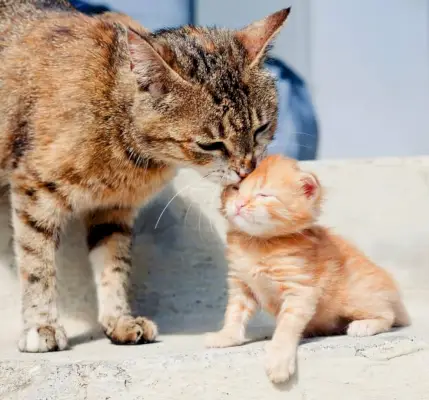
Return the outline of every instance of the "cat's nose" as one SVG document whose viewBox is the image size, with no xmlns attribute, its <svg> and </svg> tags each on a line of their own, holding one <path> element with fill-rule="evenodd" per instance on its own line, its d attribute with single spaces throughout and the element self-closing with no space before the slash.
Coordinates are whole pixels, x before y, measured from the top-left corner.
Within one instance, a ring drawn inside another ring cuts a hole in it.
<svg viewBox="0 0 429 400">
<path fill-rule="evenodd" d="M 243 179 L 247 177 L 250 174 L 251 170 L 250 168 L 240 168 L 239 172 L 239 176 Z"/>
</svg>

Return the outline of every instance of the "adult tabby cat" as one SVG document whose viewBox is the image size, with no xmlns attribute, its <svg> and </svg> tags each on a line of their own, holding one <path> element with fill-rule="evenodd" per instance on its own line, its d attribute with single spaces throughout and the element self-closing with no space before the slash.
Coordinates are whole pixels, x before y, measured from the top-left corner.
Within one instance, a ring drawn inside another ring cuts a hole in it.
<svg viewBox="0 0 429 400">
<path fill-rule="evenodd" d="M 18 346 L 21 351 L 42 352 L 65 349 L 67 345 L 66 333 L 59 322 L 56 301 L 54 254 L 60 243 L 60 233 L 70 216 L 83 215 L 88 230 L 87 239 L 91 262 L 104 266 L 99 288 L 99 321 L 112 343 L 134 344 L 153 340 L 157 333 L 157 326 L 147 318 L 132 316 L 128 298 L 131 265 L 130 252 L 133 221 L 138 209 L 171 180 L 178 166 L 189 166 L 201 170 L 203 174 L 227 183 L 238 181 L 252 170 L 258 157 L 272 138 L 276 125 L 277 102 L 274 82 L 262 65 L 267 48 L 289 14 L 289 9 L 282 10 L 241 30 L 210 29 L 190 26 L 150 33 L 123 17 L 117 17 L 128 26 L 115 22 L 114 16 L 91 18 L 78 13 L 64 0 L 0 0 L 0 178 L 4 185 L 10 185 L 15 252 L 22 283 L 22 307 L 23 329 Z"/>
</svg>

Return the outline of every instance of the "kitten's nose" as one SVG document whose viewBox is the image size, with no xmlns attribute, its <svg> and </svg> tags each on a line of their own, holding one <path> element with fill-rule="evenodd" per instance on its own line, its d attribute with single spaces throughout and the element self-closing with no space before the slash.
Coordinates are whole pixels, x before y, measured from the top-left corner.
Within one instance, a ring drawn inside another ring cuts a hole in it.
<svg viewBox="0 0 429 400">
<path fill-rule="evenodd" d="M 237 199 L 235 203 L 236 213 L 238 215 L 243 207 L 247 204 L 247 201 L 245 199 L 241 198 L 239 199 Z"/>
</svg>

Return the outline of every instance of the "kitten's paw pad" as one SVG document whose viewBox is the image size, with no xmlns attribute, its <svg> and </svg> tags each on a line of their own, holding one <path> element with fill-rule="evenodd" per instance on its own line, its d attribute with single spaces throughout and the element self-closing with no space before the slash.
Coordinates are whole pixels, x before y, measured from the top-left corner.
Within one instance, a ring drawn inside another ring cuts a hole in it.
<svg viewBox="0 0 429 400">
<path fill-rule="evenodd" d="M 265 367 L 266 373 L 271 382 L 277 384 L 283 383 L 289 380 L 291 376 L 295 373 L 296 367 L 296 350 L 287 349 L 283 347 L 277 346 L 273 346 L 269 344 L 266 349 L 266 354 Z"/>
<path fill-rule="evenodd" d="M 67 337 L 64 328 L 59 325 L 41 325 L 25 329 L 22 333 L 18 343 L 18 347 L 21 352 L 41 353 L 42 352 L 58 351 L 66 349 L 67 345 Z"/>
<path fill-rule="evenodd" d="M 144 317 L 120 316 L 122 317 L 110 317 L 103 319 L 102 323 L 106 336 L 115 344 L 121 345 L 124 344 L 141 344 L 153 342 L 158 334 L 158 329 L 156 324 L 152 321 Z"/>
<path fill-rule="evenodd" d="M 370 336 L 387 331 L 389 328 L 383 320 L 379 320 L 373 319 L 375 320 L 356 320 L 351 322 L 348 327 L 347 331 L 347 335 L 352 336 L 359 337 Z"/>
<path fill-rule="evenodd" d="M 208 333 L 205 336 L 205 346 L 209 348 L 224 348 L 229 347 L 238 346 L 244 343 L 244 339 L 230 334 L 224 331 Z"/>
</svg>

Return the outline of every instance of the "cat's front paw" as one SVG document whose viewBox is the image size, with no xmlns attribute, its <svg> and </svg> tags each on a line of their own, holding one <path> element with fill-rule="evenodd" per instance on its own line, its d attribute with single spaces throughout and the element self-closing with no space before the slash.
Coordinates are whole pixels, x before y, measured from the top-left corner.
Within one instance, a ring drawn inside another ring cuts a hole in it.
<svg viewBox="0 0 429 400">
<path fill-rule="evenodd" d="M 241 345 L 245 342 L 244 338 L 238 336 L 230 332 L 223 330 L 217 332 L 207 333 L 205 336 L 205 346 L 209 348 L 223 348 L 237 346 Z"/>
<path fill-rule="evenodd" d="M 22 333 L 18 343 L 18 347 L 21 352 L 41 353 L 44 352 L 57 351 L 66 349 L 67 345 L 67 337 L 63 327 L 55 324 L 56 325 L 40 325 L 25 329 Z"/>
<path fill-rule="evenodd" d="M 128 316 L 112 317 L 103 318 L 102 323 L 105 335 L 110 339 L 112 343 L 120 345 L 126 345 L 150 343 L 154 341 L 158 333 L 157 325 L 152 321 L 144 317 L 134 317 L 126 315 Z"/>
<path fill-rule="evenodd" d="M 266 352 L 265 369 L 268 377 L 273 383 L 278 384 L 288 381 L 291 376 L 295 373 L 296 367 L 296 349 L 288 348 L 284 346 L 273 345 L 272 343 L 268 343 L 266 348 Z"/>
</svg>

